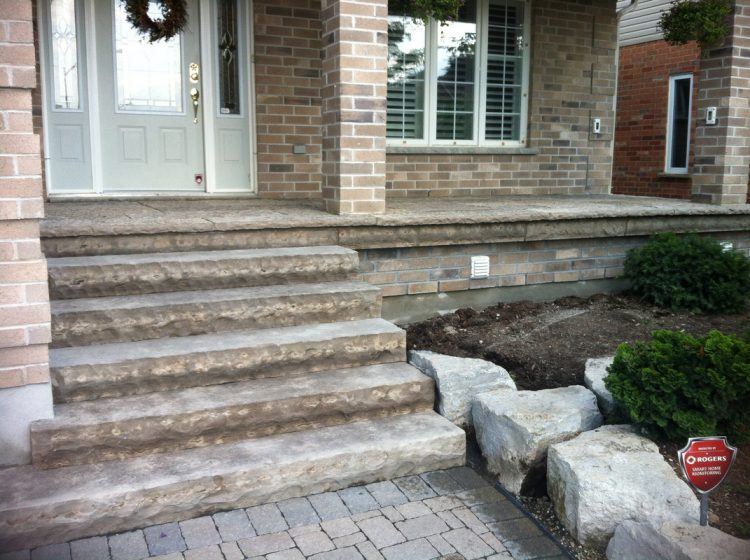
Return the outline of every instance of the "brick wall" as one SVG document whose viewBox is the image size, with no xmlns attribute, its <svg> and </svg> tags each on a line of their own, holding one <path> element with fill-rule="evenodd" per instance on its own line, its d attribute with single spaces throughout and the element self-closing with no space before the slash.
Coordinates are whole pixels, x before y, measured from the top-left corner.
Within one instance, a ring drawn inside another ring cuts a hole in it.
<svg viewBox="0 0 750 560">
<path fill-rule="evenodd" d="M 254 0 L 255 61 L 258 191 L 261 197 L 286 198 L 317 197 L 321 195 L 321 164 L 322 126 L 320 93 L 321 81 L 320 35 L 321 31 L 320 0 L 288 0 L 281 3 L 270 0 Z M 293 154 L 294 145 L 304 145 L 306 154 Z"/>
<path fill-rule="evenodd" d="M 615 194 L 668 197 L 687 199 L 691 197 L 691 177 L 670 177 L 664 175 L 668 107 L 669 75 L 681 73 L 694 73 L 694 87 L 693 98 L 697 99 L 700 50 L 695 43 L 682 46 L 670 46 L 663 39 L 624 47 L 620 51 L 620 62 L 612 187 Z M 691 146 L 694 139 L 697 119 L 697 106 L 693 103 Z"/>
<path fill-rule="evenodd" d="M 717 125 L 706 125 L 704 121 L 699 121 L 696 132 L 695 161 L 693 176 L 693 200 L 718 204 L 730 204 L 743 203 L 747 200 L 750 165 L 750 56 L 750 3 L 746 0 L 736 0 L 731 21 L 731 34 L 721 48 L 708 50 L 702 59 L 698 101 L 697 102 L 699 115 L 705 114 L 706 107 L 717 106 Z"/>
<path fill-rule="evenodd" d="M 498 243 L 475 245 L 360 250 L 360 266 L 364 280 L 381 287 L 385 297 L 412 294 L 443 293 L 486 288 L 609 279 L 622 275 L 624 258 L 628 250 L 645 242 L 648 237 L 611 237 L 607 238 Z M 470 279 L 470 260 L 472 255 L 489 255 L 491 264 L 490 277 L 486 279 Z M 729 232 L 712 235 L 722 241 L 732 241 L 737 249 L 750 256 L 750 234 Z"/>
<path fill-rule="evenodd" d="M 517 194 L 561 194 L 608 193 L 610 188 L 612 134 L 614 122 L 613 102 L 615 90 L 616 15 L 614 1 L 588 0 L 535 0 L 532 4 L 532 50 L 529 113 L 529 147 L 539 150 L 538 155 L 459 155 L 389 154 L 387 160 L 388 197 L 453 196 L 471 196 Z M 602 118 L 602 134 L 597 138 L 590 132 L 593 117 Z"/>
<path fill-rule="evenodd" d="M 39 137 L 33 132 L 31 92 L 36 82 L 31 0 L 0 0 L 0 419 L 0 465 L 28 462 L 28 425 L 23 416 L 38 405 L 32 396 L 39 391 L 23 391 L 22 388 L 43 384 L 41 399 L 51 405 L 47 345 L 50 341 L 50 314 L 45 260 L 41 252 L 38 220 L 43 217 L 40 146 Z"/>
</svg>

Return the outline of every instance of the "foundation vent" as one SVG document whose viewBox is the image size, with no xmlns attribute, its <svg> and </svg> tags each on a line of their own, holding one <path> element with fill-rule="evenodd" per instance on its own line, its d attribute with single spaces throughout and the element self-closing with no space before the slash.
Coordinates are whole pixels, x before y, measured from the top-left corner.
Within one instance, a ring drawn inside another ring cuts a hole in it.
<svg viewBox="0 0 750 560">
<path fill-rule="evenodd" d="M 471 256 L 471 278 L 474 279 L 486 278 L 489 276 L 490 268 L 490 263 L 489 256 Z"/>
</svg>

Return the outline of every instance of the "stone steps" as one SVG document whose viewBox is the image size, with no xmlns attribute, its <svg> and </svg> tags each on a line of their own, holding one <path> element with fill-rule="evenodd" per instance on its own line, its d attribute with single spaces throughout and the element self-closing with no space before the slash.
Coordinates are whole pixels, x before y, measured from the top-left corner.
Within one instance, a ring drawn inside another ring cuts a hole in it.
<svg viewBox="0 0 750 560">
<path fill-rule="evenodd" d="M 234 331 L 193 336 L 55 349 L 50 350 L 50 365 L 55 401 L 59 403 L 138 394 L 270 377 L 278 377 L 373 364 L 405 361 L 405 331 L 382 319 L 361 320 L 257 330 Z"/>
<path fill-rule="evenodd" d="M 0 470 L 0 550 L 13 550 L 195 517 L 201 515 L 347 487 L 352 485 L 462 465 L 465 459 L 465 433 L 432 411 L 365 421 L 171 453 L 155 454 L 133 459 L 43 470 L 28 466 Z"/>
<path fill-rule="evenodd" d="M 345 280 L 354 278 L 358 272 L 358 257 L 355 251 L 336 246 L 304 247 L 146 254 L 51 258 L 47 261 L 51 299 L 68 299 L 167 292 Z"/>
<path fill-rule="evenodd" d="M 376 418 L 384 416 L 432 410 L 435 388 L 431 379 L 406 363 L 396 363 L 330 371 L 287 378 L 272 378 L 110 399 L 104 399 L 56 406 L 54 419 L 36 421 L 31 426 L 32 462 L 43 468 L 54 468 L 68 465 L 125 459 L 141 455 L 231 442 Z"/>
<path fill-rule="evenodd" d="M 82 346 L 170 337 L 189 336 L 224 331 L 268 328 L 363 319 L 380 317 L 382 299 L 379 289 L 363 282 L 329 282 L 325 283 L 281 285 L 121 296 L 58 300 L 52 302 L 52 347 Z"/>
</svg>

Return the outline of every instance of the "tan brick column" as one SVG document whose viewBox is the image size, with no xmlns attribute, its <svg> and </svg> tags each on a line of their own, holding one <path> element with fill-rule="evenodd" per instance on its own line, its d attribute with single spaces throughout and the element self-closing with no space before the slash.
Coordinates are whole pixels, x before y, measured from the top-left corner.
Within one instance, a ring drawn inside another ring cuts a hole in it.
<svg viewBox="0 0 750 560">
<path fill-rule="evenodd" d="M 746 203 L 750 157 L 750 4 L 745 0 L 736 1 L 735 13 L 732 18 L 732 34 L 723 47 L 704 53 L 699 80 L 698 117 L 694 152 L 695 158 L 693 177 L 693 197 L 694 201 L 718 204 Z M 706 107 L 715 106 L 718 110 L 717 125 L 705 125 Z"/>
<path fill-rule="evenodd" d="M 382 213 L 385 209 L 385 164 L 387 53 L 387 0 L 322 0 L 323 34 L 322 90 L 323 118 L 323 193 L 328 211 L 341 214 Z"/>
<path fill-rule="evenodd" d="M 35 55 L 32 26 L 32 0 L 0 0 L 0 465 L 27 463 L 30 459 L 28 423 L 34 419 L 52 416 L 52 404 L 48 362 L 48 344 L 50 340 L 50 316 L 46 264 L 40 248 L 39 220 L 44 215 L 39 137 L 32 132 L 31 90 L 35 85 Z"/>
</svg>

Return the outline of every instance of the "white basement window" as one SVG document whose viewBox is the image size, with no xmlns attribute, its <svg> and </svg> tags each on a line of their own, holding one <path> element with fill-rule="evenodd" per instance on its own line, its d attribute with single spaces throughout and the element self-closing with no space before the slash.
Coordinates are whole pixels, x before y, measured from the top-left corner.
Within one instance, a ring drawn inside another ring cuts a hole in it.
<svg viewBox="0 0 750 560">
<path fill-rule="evenodd" d="M 389 1 L 389 42 L 387 108 L 387 137 L 390 145 L 438 146 L 525 146 L 526 138 L 529 62 L 529 4 L 522 0 L 465 0 L 456 20 L 444 22 L 431 21 L 426 24 L 409 16 L 399 2 Z"/>
<path fill-rule="evenodd" d="M 690 149 L 690 136 L 692 101 L 693 78 L 692 74 L 678 74 L 670 77 L 669 87 L 665 171 L 672 174 L 688 174 L 688 168 Z"/>
</svg>

